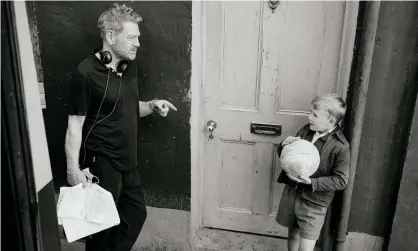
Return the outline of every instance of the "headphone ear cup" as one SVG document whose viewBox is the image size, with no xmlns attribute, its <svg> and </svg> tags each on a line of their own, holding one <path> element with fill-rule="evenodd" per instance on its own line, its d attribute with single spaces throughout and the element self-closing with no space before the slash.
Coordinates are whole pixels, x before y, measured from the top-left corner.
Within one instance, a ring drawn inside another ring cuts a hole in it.
<svg viewBox="0 0 418 251">
<path fill-rule="evenodd" d="M 118 64 L 117 69 L 116 69 L 118 73 L 122 73 L 122 72 L 126 71 L 127 67 L 128 69 L 129 63 L 126 61 L 120 61 Z"/>
<path fill-rule="evenodd" d="M 101 52 L 100 53 L 101 60 L 104 64 L 108 64 L 112 62 L 112 56 L 109 52 L 105 51 Z"/>
</svg>

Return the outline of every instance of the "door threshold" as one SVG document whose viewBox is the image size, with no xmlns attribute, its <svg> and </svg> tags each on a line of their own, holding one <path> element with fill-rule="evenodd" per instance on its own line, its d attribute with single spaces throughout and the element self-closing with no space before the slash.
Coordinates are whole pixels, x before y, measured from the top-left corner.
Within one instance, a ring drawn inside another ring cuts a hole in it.
<svg viewBox="0 0 418 251">
<path fill-rule="evenodd" d="M 236 251 L 238 250 L 243 251 L 287 251 L 287 239 L 283 238 L 247 233 L 230 231 L 210 228 L 203 228 L 198 230 L 193 242 L 193 251 Z M 320 251 L 320 249 L 315 249 L 315 251 Z"/>
</svg>

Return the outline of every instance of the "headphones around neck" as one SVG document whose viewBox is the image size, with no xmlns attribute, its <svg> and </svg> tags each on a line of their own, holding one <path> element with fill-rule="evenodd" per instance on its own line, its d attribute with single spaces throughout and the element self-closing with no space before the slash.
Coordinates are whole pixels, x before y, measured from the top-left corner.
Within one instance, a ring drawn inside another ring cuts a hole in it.
<svg viewBox="0 0 418 251">
<path fill-rule="evenodd" d="M 106 65 L 111 63 L 112 61 L 112 56 L 110 52 L 99 50 L 100 60 Z M 116 68 L 117 73 L 120 73 L 125 72 L 129 65 L 129 61 L 127 60 L 122 60 L 117 63 Z"/>
<path fill-rule="evenodd" d="M 121 91 L 122 84 L 122 80 L 123 76 L 121 76 L 119 83 L 119 87 L 117 97 L 113 108 L 111 112 L 103 118 L 98 121 L 97 120 L 99 116 L 101 109 L 107 93 L 109 84 L 109 74 L 107 74 L 107 80 L 105 89 L 103 97 L 98 109 L 95 120 L 94 119 L 93 123 L 84 140 L 84 150 L 83 165 L 85 164 L 86 154 L 86 143 L 89 136 L 93 128 L 111 115 L 112 115 L 115 110 L 116 106 L 118 103 Z M 99 53 L 101 62 L 106 65 L 112 62 L 112 56 L 109 51 L 104 51 L 100 50 Z M 127 60 L 122 60 L 117 63 L 116 68 L 117 73 L 121 73 L 125 71 L 128 67 L 129 65 L 129 61 Z M 110 72 L 110 67 L 109 70 Z"/>
</svg>

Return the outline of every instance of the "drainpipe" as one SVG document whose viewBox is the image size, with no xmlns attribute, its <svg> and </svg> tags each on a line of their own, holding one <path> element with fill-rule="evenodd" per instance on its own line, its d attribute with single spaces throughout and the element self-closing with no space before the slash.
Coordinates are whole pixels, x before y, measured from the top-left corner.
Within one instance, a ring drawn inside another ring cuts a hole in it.
<svg viewBox="0 0 418 251">
<path fill-rule="evenodd" d="M 333 251 L 345 251 L 348 221 L 350 213 L 351 199 L 353 191 L 355 177 L 361 138 L 361 134 L 363 126 L 364 113 L 367 101 L 367 93 L 372 62 L 377 26 L 379 15 L 380 5 L 380 1 L 372 1 L 367 3 L 361 2 L 365 7 L 360 6 L 359 12 L 363 10 L 365 11 L 359 14 L 359 22 L 358 24 L 361 28 L 361 33 L 357 44 L 359 51 L 356 58 L 357 64 L 352 66 L 357 68 L 354 76 L 350 76 L 351 88 L 348 90 L 352 93 L 347 96 L 351 98 L 351 111 L 350 113 L 351 119 L 346 120 L 345 126 L 347 138 L 350 143 L 351 152 L 350 171 L 350 177 L 347 186 L 342 194 L 342 200 L 336 236 L 334 240 Z"/>
<path fill-rule="evenodd" d="M 350 114 L 348 114 L 351 118 L 346 120 L 345 125 L 345 133 L 350 144 L 351 156 L 349 176 L 349 180 L 347 186 L 342 194 L 342 200 L 337 231 L 334 241 L 333 250 L 338 251 L 346 250 L 346 242 L 347 229 L 350 211 L 352 193 L 354 184 L 358 157 L 361 138 L 363 122 L 367 98 L 369 79 L 371 69 L 374 46 L 380 6 L 380 2 L 373 1 L 365 3 L 360 1 L 358 27 L 361 27 L 359 39 L 356 44 L 359 49 L 356 59 L 357 63 L 353 61 L 354 65 L 351 71 L 356 73 L 350 77 L 350 83 L 349 92 L 347 96 L 351 98 L 351 102 Z M 364 4 L 363 8 L 360 4 Z M 362 9 L 365 11 L 361 13 Z"/>
</svg>

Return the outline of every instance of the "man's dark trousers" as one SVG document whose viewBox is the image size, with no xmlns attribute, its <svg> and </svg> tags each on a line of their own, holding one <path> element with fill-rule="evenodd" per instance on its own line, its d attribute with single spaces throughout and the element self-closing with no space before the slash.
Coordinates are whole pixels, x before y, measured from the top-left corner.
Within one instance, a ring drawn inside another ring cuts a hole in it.
<svg viewBox="0 0 418 251">
<path fill-rule="evenodd" d="M 91 173 L 99 178 L 99 185 L 111 193 L 115 201 L 120 219 L 120 224 L 112 228 L 100 232 L 86 238 L 86 251 L 130 251 L 138 237 L 147 216 L 146 208 L 143 191 L 140 181 L 137 169 L 135 167 L 125 171 L 120 171 L 114 168 L 111 163 L 103 157 L 91 155 L 86 156 L 86 163 L 85 167 L 89 167 Z"/>
</svg>

